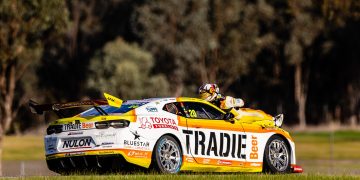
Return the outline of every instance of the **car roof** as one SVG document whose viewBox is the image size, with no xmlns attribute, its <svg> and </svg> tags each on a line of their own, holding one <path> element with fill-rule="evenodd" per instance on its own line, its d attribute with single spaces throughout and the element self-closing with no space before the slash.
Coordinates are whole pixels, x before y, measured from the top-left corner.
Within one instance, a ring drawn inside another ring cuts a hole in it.
<svg viewBox="0 0 360 180">
<path fill-rule="evenodd" d="M 156 101 L 162 102 L 164 101 L 175 102 L 184 101 L 197 102 L 210 103 L 206 101 L 198 98 L 190 97 L 165 97 L 163 98 L 151 98 L 136 100 L 128 100 L 124 101 L 124 104 L 141 104 L 148 103 Z"/>
<path fill-rule="evenodd" d="M 165 99 L 163 98 L 149 98 L 147 99 L 133 100 L 128 100 L 124 101 L 123 105 L 124 104 L 142 104 L 147 103 L 158 100 Z"/>
<path fill-rule="evenodd" d="M 152 104 L 156 106 L 161 105 L 163 105 L 167 103 L 178 102 L 199 102 L 213 107 L 221 111 L 223 111 L 218 107 L 211 103 L 202 99 L 191 97 L 166 97 L 162 98 L 151 98 L 139 100 L 129 100 L 124 102 L 124 104 L 141 104 L 141 105 L 145 104 L 149 105 Z"/>
</svg>

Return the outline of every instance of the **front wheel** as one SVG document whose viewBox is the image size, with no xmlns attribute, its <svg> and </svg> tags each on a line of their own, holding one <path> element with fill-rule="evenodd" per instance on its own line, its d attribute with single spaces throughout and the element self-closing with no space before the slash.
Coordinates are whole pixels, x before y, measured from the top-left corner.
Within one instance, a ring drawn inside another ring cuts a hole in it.
<svg viewBox="0 0 360 180">
<path fill-rule="evenodd" d="M 182 154 L 181 149 L 179 145 L 176 140 L 172 137 L 167 135 L 161 137 L 155 145 L 154 154 L 153 164 L 155 169 L 163 173 L 171 173 L 171 174 L 179 172 L 182 164 Z"/>
<path fill-rule="evenodd" d="M 290 164 L 290 152 L 289 147 L 283 138 L 277 135 L 273 135 L 268 141 L 265 148 L 264 157 L 264 165 L 263 170 L 264 172 L 277 173 L 289 173 L 291 169 Z"/>
</svg>

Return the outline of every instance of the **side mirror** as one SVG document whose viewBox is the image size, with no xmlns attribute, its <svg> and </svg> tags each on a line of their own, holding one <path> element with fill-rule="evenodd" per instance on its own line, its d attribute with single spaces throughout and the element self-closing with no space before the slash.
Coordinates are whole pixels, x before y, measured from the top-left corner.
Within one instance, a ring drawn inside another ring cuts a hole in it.
<svg viewBox="0 0 360 180">
<path fill-rule="evenodd" d="M 230 120 L 234 118 L 234 115 L 232 113 L 228 112 L 224 115 L 224 119 L 228 121 L 232 121 Z"/>
</svg>

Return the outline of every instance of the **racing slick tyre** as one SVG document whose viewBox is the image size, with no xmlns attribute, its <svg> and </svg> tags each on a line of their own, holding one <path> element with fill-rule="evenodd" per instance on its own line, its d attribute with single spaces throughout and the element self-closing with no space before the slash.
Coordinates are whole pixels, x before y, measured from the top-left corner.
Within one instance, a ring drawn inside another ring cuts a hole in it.
<svg viewBox="0 0 360 180">
<path fill-rule="evenodd" d="M 282 137 L 278 136 L 279 135 L 275 135 L 271 137 L 270 137 L 266 145 L 264 153 L 264 161 L 263 172 L 270 173 L 290 173 L 291 168 L 290 161 L 290 153 L 289 146 Z"/>
<path fill-rule="evenodd" d="M 177 141 L 172 137 L 167 135 L 163 135 L 158 141 L 155 146 L 153 156 L 153 167 L 158 171 L 164 173 L 171 174 L 178 173 L 180 170 L 182 163 L 182 153 L 181 148 Z"/>
</svg>

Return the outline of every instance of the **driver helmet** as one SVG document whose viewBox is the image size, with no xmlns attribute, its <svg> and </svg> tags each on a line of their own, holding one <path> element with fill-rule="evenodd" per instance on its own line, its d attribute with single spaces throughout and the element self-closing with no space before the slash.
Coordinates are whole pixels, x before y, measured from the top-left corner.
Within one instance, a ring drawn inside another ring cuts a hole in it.
<svg viewBox="0 0 360 180">
<path fill-rule="evenodd" d="M 219 86 L 218 88 L 217 84 L 211 84 L 207 83 L 207 84 L 202 85 L 199 89 L 198 91 L 199 95 L 200 98 L 207 101 L 211 102 L 214 101 L 219 93 Z"/>
</svg>

